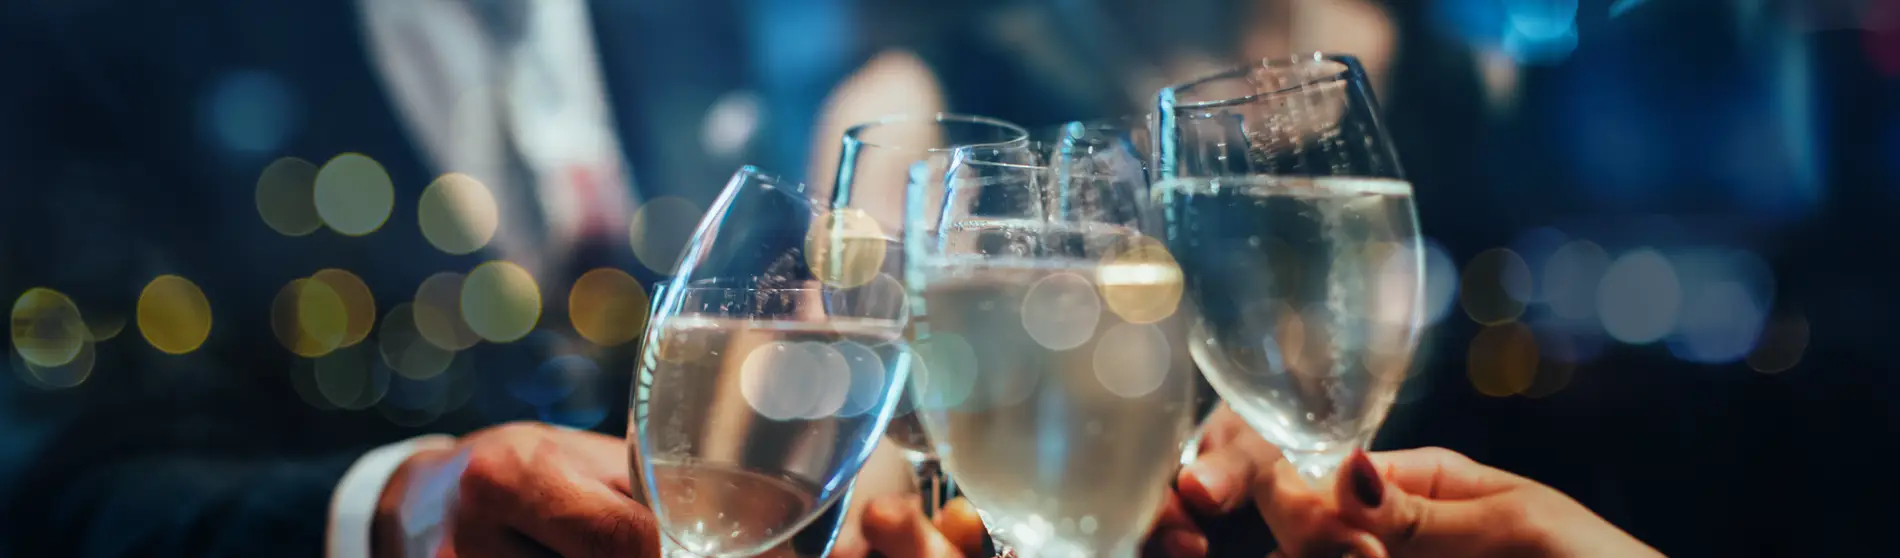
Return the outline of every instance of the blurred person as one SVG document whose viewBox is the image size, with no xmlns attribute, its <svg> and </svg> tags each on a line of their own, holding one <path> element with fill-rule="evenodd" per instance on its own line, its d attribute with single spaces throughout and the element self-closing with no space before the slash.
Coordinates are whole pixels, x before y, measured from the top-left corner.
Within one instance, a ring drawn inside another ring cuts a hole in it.
<svg viewBox="0 0 1900 558">
<path fill-rule="evenodd" d="M 643 200 L 630 161 L 648 160 L 676 191 L 715 189 L 724 176 L 693 173 L 671 148 L 679 123 L 638 110 L 665 87 L 637 86 L 655 59 L 634 54 L 626 38 L 666 25 L 686 34 L 722 16 L 720 4 L 700 5 L 702 18 L 633 3 L 509 0 L 384 0 L 335 3 L 258 3 L 218 0 L 181 4 L 26 1 L 0 6 L 0 73 L 24 81 L 0 93 L 0 292 L 54 288 L 83 309 L 87 368 L 70 384 L 54 385 L 16 350 L 10 366 L 21 381 L 0 382 L 0 518 L 0 554 L 19 556 L 338 556 L 653 556 L 660 545 L 651 514 L 629 497 L 625 406 L 637 343 L 594 347 L 565 325 L 566 289 L 585 270 L 607 268 L 635 276 L 644 288 L 666 275 L 679 246 L 637 246 L 629 233 Z M 503 259 L 530 273 L 540 293 L 538 326 L 522 340 L 468 346 L 432 384 L 381 369 L 372 331 L 354 368 L 336 369 L 294 356 L 273 333 L 273 300 L 288 283 L 328 267 L 358 275 L 374 301 L 376 328 L 429 277 Z M 493 215 L 465 211 L 451 219 L 476 246 L 448 248 L 429 235 L 414 199 L 447 172 L 467 176 L 493 197 Z M 856 502 L 910 486 L 902 459 L 881 450 L 859 477 Z M 305 224 L 270 221 L 281 209 L 256 195 L 279 180 L 302 181 Z M 148 281 L 157 276 L 183 277 L 210 307 L 198 315 L 191 300 L 149 298 Z M 579 378 L 533 376 L 556 356 L 597 361 L 599 370 Z M 358 153 L 351 162 L 342 200 L 322 189 L 324 162 Z M 398 390 L 430 399 L 397 425 L 379 396 Z M 560 400 L 529 402 L 523 391 L 548 380 L 565 383 Z M 844 528 L 837 546 L 845 552 L 868 552 L 855 527 Z M 18 328 L 40 319 L 15 312 L 14 346 L 38 334 Z M 202 338 L 173 338 L 180 319 L 203 327 Z M 545 424 L 543 420 L 599 429 L 603 434 Z M 357 385 L 332 385 L 337 369 Z M 875 116 L 844 111 L 845 121 Z"/>
<path fill-rule="evenodd" d="M 1478 463 L 1442 447 L 1354 454 L 1324 489 L 1313 487 L 1273 448 L 1224 406 L 1209 418 L 1202 455 L 1178 476 L 1175 493 L 1150 535 L 1148 555 L 1197 558 L 1206 554 L 1207 543 L 1180 506 L 1211 517 L 1232 513 L 1250 500 L 1259 506 L 1259 527 L 1271 530 L 1279 544 L 1274 556 L 1309 557 L 1358 556 L 1368 558 L 1499 556 L 1662 556 L 1659 552 L 1614 526 L 1564 494 L 1534 481 Z M 934 523 L 924 518 L 904 496 L 890 495 L 871 503 L 862 521 L 870 543 L 892 558 L 985 557 L 982 522 L 967 501 L 956 500 Z"/>
</svg>

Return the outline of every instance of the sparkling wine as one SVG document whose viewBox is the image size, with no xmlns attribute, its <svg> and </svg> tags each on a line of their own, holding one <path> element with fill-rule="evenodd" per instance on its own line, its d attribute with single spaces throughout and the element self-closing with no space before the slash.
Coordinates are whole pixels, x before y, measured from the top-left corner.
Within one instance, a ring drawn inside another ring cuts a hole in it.
<svg viewBox="0 0 1900 558">
<path fill-rule="evenodd" d="M 641 450 L 652 467 L 652 478 L 644 480 L 663 530 L 684 549 L 700 556 L 754 555 L 780 545 L 842 495 L 874 445 L 909 369 L 900 321 L 833 318 L 827 321 L 780 321 L 713 319 L 687 316 L 663 322 L 643 364 L 641 383 L 635 391 Z"/>
<path fill-rule="evenodd" d="M 930 268 L 922 297 L 930 310 L 926 326 L 913 331 L 913 347 L 923 364 L 913 372 L 920 416 L 946 467 L 966 494 L 983 512 L 997 536 L 1024 557 L 1131 555 L 1158 511 L 1176 464 L 1179 448 L 1192 427 L 1192 374 L 1180 320 L 1169 314 L 1109 302 L 1143 294 L 1168 293 L 1165 282 L 1179 283 L 1179 273 L 1148 273 L 1130 266 L 1064 261 L 1000 259 L 947 264 Z"/>
<path fill-rule="evenodd" d="M 1390 407 L 1410 361 L 1420 323 L 1422 263 L 1410 183 L 1394 180 L 1252 176 L 1214 179 L 1180 179 L 1157 184 L 1152 191 L 1157 206 L 1166 212 L 1168 245 L 1179 262 L 1200 317 L 1190 331 L 1190 351 L 1206 377 L 1239 414 L 1312 479 L 1328 474 L 1353 448 L 1369 441 Z"/>
</svg>

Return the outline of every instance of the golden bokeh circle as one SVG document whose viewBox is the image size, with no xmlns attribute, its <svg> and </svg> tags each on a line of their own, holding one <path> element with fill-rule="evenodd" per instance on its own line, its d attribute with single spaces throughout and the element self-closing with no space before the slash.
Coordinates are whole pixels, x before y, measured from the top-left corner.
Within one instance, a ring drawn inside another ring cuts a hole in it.
<svg viewBox="0 0 1900 558">
<path fill-rule="evenodd" d="M 335 157 L 321 167 L 315 176 L 313 191 L 316 212 L 323 222 L 338 233 L 349 236 L 363 236 L 375 231 L 387 220 L 393 210 L 394 198 L 393 183 L 382 165 L 369 157 L 358 153 L 346 153 Z"/>
<path fill-rule="evenodd" d="M 137 302 L 136 322 L 143 337 L 155 348 L 169 354 L 186 354 L 199 348 L 208 338 L 212 325 L 211 308 L 203 291 L 188 279 L 175 275 L 161 275 L 150 282 L 143 290 Z"/>
<path fill-rule="evenodd" d="M 1505 283 L 1512 277 L 1528 279 L 1530 275 L 1529 267 L 1525 260 L 1513 251 L 1503 248 L 1495 248 L 1476 255 L 1465 267 L 1460 286 L 1460 295 L 1462 306 L 1471 319 L 1481 324 L 1491 326 L 1512 322 L 1522 315 L 1526 307 L 1525 303 L 1513 297 Z"/>
<path fill-rule="evenodd" d="M 632 276 L 621 270 L 610 268 L 598 268 L 587 272 L 577 279 L 569 292 L 568 315 L 575 329 L 583 338 L 600 346 L 616 346 L 632 341 L 644 331 L 649 302 L 646 292 Z"/>
<path fill-rule="evenodd" d="M 255 187 L 255 203 L 260 216 L 267 226 L 281 234 L 294 237 L 308 235 L 323 226 L 315 202 L 315 184 L 319 169 L 315 164 L 301 158 L 285 157 L 272 162 L 261 172 Z"/>
<path fill-rule="evenodd" d="M 1535 399 L 1552 396 L 1567 387 L 1575 373 L 1578 350 L 1571 335 L 1560 331 L 1535 331 L 1539 350 L 1539 362 L 1532 379 L 1520 393 L 1525 397 Z"/>
<path fill-rule="evenodd" d="M 291 282 L 281 289 L 272 302 L 271 323 L 273 332 L 283 346 L 298 356 L 313 358 L 327 354 L 341 346 L 348 333 L 348 314 L 342 298 L 327 283 L 307 278 L 301 278 Z"/>
<path fill-rule="evenodd" d="M 484 247 L 491 241 L 499 226 L 500 213 L 492 191 L 483 183 L 468 175 L 460 173 L 450 173 L 440 177 L 423 190 L 418 207 L 418 221 L 422 234 L 429 243 L 443 252 L 460 255 L 472 253 Z"/>
<path fill-rule="evenodd" d="M 351 347 L 365 340 L 373 328 L 376 318 L 376 304 L 372 293 L 363 280 L 349 271 L 332 268 L 317 271 L 311 278 L 322 283 L 337 295 L 345 314 L 344 334 L 338 347 Z"/>
<path fill-rule="evenodd" d="M 806 260 L 815 276 L 825 285 L 838 288 L 854 288 L 870 282 L 882 269 L 891 241 L 877 221 L 866 211 L 855 208 L 843 208 L 826 212 L 812 223 L 807 233 L 804 246 Z"/>
<path fill-rule="evenodd" d="M 11 337 L 13 346 L 27 364 L 45 367 L 57 367 L 70 363 L 80 354 L 90 335 L 76 304 L 64 294 L 47 288 L 36 287 L 28 290 L 17 299 L 11 311 Z"/>
<path fill-rule="evenodd" d="M 629 245 L 640 263 L 653 271 L 670 275 L 674 272 L 689 240 L 697 228 L 702 212 L 695 204 L 682 198 L 669 196 L 656 198 L 645 203 L 636 209 L 629 222 Z"/>
<path fill-rule="evenodd" d="M 102 317 L 96 315 L 85 320 L 92 342 L 101 343 L 112 340 L 122 333 L 129 322 L 126 316 L 115 314 Z"/>
<path fill-rule="evenodd" d="M 1477 391 L 1491 397 L 1507 397 L 1521 393 L 1532 386 L 1540 361 L 1540 354 L 1535 335 L 1529 327 L 1519 323 L 1507 323 L 1484 328 L 1471 342 L 1467 363 L 1467 371 L 1470 382 Z"/>
<path fill-rule="evenodd" d="M 1154 237 L 1140 236 L 1124 239 L 1102 259 L 1096 283 L 1102 299 L 1110 310 L 1129 323 L 1146 324 L 1160 321 L 1174 314 L 1178 308 L 1184 287 L 1183 275 L 1176 260 L 1164 245 Z"/>
<path fill-rule="evenodd" d="M 467 350 L 482 339 L 469 326 L 462 312 L 462 299 L 466 276 L 455 272 L 440 272 L 429 277 L 419 285 L 414 300 L 413 319 L 414 327 L 424 340 L 447 351 Z"/>
<path fill-rule="evenodd" d="M 406 302 L 393 306 L 383 319 L 377 342 L 379 352 L 384 362 L 398 374 L 413 380 L 427 380 L 447 370 L 455 356 L 454 352 L 440 347 L 425 339 L 415 323 L 414 305 Z"/>
<path fill-rule="evenodd" d="M 318 393 L 330 404 L 345 410 L 361 410 L 373 405 L 387 392 L 387 381 L 378 386 L 375 380 L 375 369 L 371 357 L 374 347 L 367 345 L 354 347 L 340 348 L 316 359 L 314 365 L 314 376 Z"/>
<path fill-rule="evenodd" d="M 538 322 L 542 309 L 539 288 L 534 278 L 526 269 L 512 262 L 497 260 L 481 264 L 469 273 L 464 281 L 460 305 L 463 317 L 469 328 L 483 339 L 497 343 L 511 342 L 526 336 Z"/>
<path fill-rule="evenodd" d="M 85 382 L 93 371 L 97 360 L 96 343 L 88 341 L 81 344 L 81 348 L 69 362 L 56 366 L 41 366 L 24 360 L 20 363 L 30 384 L 44 390 L 55 390 L 75 387 Z"/>
</svg>

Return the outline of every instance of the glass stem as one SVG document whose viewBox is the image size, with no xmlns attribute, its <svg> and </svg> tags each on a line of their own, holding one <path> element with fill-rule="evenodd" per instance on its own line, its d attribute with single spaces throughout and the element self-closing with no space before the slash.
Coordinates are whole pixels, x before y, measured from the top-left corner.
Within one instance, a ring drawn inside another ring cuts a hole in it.
<svg viewBox="0 0 1900 558">
<path fill-rule="evenodd" d="M 943 471 L 939 460 L 933 456 L 917 455 L 911 459 L 919 493 L 923 498 L 922 506 L 926 518 L 934 520 L 937 514 L 954 495 L 954 485 L 949 476 Z"/>
</svg>

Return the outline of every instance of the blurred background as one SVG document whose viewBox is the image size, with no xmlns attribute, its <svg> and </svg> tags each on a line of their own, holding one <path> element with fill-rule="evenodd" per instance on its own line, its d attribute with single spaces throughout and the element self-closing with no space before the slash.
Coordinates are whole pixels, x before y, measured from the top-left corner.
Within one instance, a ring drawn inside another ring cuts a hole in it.
<svg viewBox="0 0 1900 558">
<path fill-rule="evenodd" d="M 1444 446 L 1557 487 L 1667 554 L 1686 556 L 1835 556 L 1888 554 L 1900 487 L 1888 472 L 1900 433 L 1900 373 L 1892 363 L 1900 317 L 1892 207 L 1900 197 L 1900 5 L 1888 0 L 694 0 L 380 0 L 365 2 L 10 0 L 0 12 L 0 185 L 0 296 L 13 301 L 0 439 L 0 505 L 12 531 L 77 528 L 65 518 L 19 511 L 54 488 L 144 490 L 134 483 L 61 485 L 71 467 L 143 467 L 137 458 L 205 449 L 221 455 L 322 456 L 415 435 L 529 418 L 624 434 L 628 374 L 653 282 L 665 279 L 697 220 L 736 167 L 751 163 L 788 176 L 829 177 L 843 127 L 886 113 L 950 110 L 1037 126 L 1141 111 L 1156 87 L 1241 61 L 1315 50 L 1355 53 L 1367 62 L 1416 194 L 1427 236 L 1431 332 L 1377 447 Z"/>
</svg>

